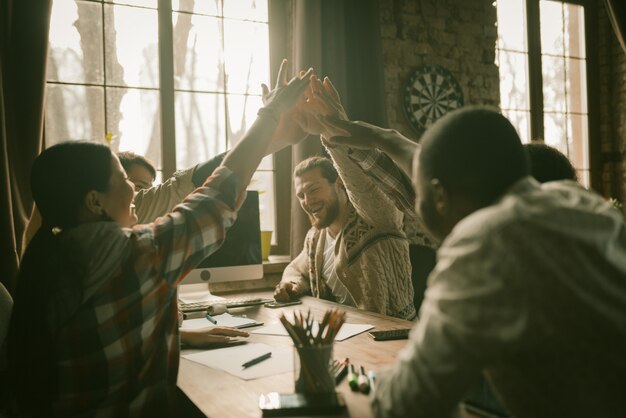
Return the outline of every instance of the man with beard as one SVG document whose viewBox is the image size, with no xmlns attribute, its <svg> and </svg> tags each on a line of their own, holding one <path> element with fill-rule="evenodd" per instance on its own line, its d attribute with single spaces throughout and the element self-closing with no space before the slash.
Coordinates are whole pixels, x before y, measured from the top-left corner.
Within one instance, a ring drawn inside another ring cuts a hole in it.
<svg viewBox="0 0 626 418">
<path fill-rule="evenodd" d="M 463 108 L 440 119 L 423 136 L 420 149 L 385 130 L 360 122 L 333 121 L 352 136 L 329 140 L 335 144 L 382 148 L 402 166 L 414 161 L 414 179 L 417 192 L 416 207 L 429 231 L 442 241 L 420 313 L 420 320 L 412 331 L 409 342 L 392 368 L 379 373 L 372 402 L 375 417 L 449 417 L 466 391 L 481 373 L 488 377 L 513 416 L 527 418 L 624 416 L 623 387 L 626 377 L 626 230 L 622 215 L 604 199 L 571 180 L 540 184 L 530 176 L 526 154 L 512 124 L 496 111 L 483 108 Z"/>
<path fill-rule="evenodd" d="M 410 320 L 415 318 L 414 291 L 411 276 L 412 268 L 409 256 L 409 244 L 432 247 L 414 210 L 413 205 L 415 194 L 406 170 L 402 170 L 385 154 L 377 150 L 366 150 L 340 145 L 331 145 L 325 140 L 334 132 L 324 118 L 330 116 L 347 119 L 337 91 L 327 77 L 322 82 L 313 75 L 296 122 L 309 134 L 320 134 L 322 142 L 331 158 L 314 157 L 299 163 L 294 172 L 295 193 L 313 225 L 305 239 L 303 251 L 287 266 L 274 294 L 276 301 L 287 301 L 305 294 L 353 306 L 362 309 Z"/>
<path fill-rule="evenodd" d="M 405 319 L 414 319 L 416 315 L 411 278 L 411 268 L 408 249 L 409 243 L 405 231 L 405 223 L 408 217 L 384 191 L 384 189 L 370 172 L 375 170 L 359 151 L 340 146 L 327 148 L 334 161 L 323 157 L 313 157 L 303 161 L 295 168 L 294 175 L 295 192 L 304 211 L 308 214 L 312 227 L 306 236 L 303 250 L 287 267 L 274 295 L 276 301 L 287 301 L 306 294 L 367 310 Z M 377 169 L 388 168 L 389 179 L 394 179 L 400 193 L 410 191 L 410 182 L 385 154 L 377 153 Z"/>
</svg>

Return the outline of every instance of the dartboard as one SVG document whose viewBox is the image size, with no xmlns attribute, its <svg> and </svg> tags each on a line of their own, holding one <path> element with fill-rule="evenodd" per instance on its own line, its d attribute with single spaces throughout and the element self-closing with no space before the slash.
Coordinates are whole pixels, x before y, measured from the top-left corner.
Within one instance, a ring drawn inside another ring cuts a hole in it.
<svg viewBox="0 0 626 418">
<path fill-rule="evenodd" d="M 443 115 L 463 105 L 463 95 L 460 86 L 449 71 L 437 65 L 425 65 L 413 71 L 406 85 L 404 92 L 404 107 L 406 116 L 409 122 L 420 134 Z"/>
</svg>

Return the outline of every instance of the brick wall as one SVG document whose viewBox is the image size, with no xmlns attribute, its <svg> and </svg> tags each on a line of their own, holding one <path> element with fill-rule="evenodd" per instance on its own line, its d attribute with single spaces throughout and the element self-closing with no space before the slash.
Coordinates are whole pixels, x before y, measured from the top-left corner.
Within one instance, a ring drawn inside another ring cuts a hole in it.
<svg viewBox="0 0 626 418">
<path fill-rule="evenodd" d="M 380 0 L 382 43 L 387 109 L 389 126 L 411 137 L 417 137 L 417 133 L 410 127 L 403 114 L 402 90 L 413 68 L 428 64 L 437 64 L 449 70 L 461 86 L 465 104 L 499 105 L 499 81 L 498 68 L 494 63 L 496 37 L 496 10 L 491 1 L 481 0 Z"/>
<path fill-rule="evenodd" d="M 626 204 L 626 55 L 619 44 L 604 8 L 600 5 L 598 16 L 598 47 L 600 102 L 600 115 L 599 119 L 601 148 L 600 165 L 602 180 L 602 194 L 608 197 L 614 197 Z M 623 211 L 626 215 L 626 206 Z"/>
<path fill-rule="evenodd" d="M 459 83 L 463 92 L 465 104 L 499 105 L 499 83 L 498 68 L 494 62 L 496 35 L 496 9 L 489 0 L 380 0 L 380 17 L 387 107 L 389 126 L 411 137 L 417 138 L 418 134 L 409 125 L 404 115 L 402 99 L 402 90 L 413 68 L 428 64 L 438 64 L 449 70 Z M 626 204 L 626 56 L 617 41 L 603 5 L 598 2 L 598 58 L 600 127 L 599 138 L 601 142 L 601 154 L 599 158 L 602 182 L 599 192 L 608 197 L 615 197 Z"/>
</svg>

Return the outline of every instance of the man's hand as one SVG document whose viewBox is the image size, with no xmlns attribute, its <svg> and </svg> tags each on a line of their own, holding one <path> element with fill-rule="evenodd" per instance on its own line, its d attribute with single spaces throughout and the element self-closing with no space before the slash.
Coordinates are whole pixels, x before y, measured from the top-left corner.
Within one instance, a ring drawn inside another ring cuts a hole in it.
<svg viewBox="0 0 626 418">
<path fill-rule="evenodd" d="M 249 333 L 235 328 L 215 326 L 197 329 L 180 329 L 181 339 L 181 343 L 196 347 L 206 347 L 224 345 L 232 342 L 236 342 L 240 341 L 231 337 L 248 337 Z"/>
<path fill-rule="evenodd" d="M 301 100 L 295 107 L 296 112 L 294 116 L 304 131 L 310 134 L 319 134 L 324 137 L 328 137 L 336 135 L 349 135 L 349 133 L 336 128 L 332 125 L 326 123 L 325 118 L 330 117 L 342 120 L 349 120 L 340 100 L 339 94 L 327 76 L 322 83 L 315 75 L 311 75 L 308 88 L 304 91 L 304 100 Z"/>
<path fill-rule="evenodd" d="M 300 292 L 300 288 L 297 284 L 289 282 L 281 282 L 276 286 L 274 294 L 274 299 L 278 302 L 286 302 L 294 300 L 297 300 Z"/>
</svg>

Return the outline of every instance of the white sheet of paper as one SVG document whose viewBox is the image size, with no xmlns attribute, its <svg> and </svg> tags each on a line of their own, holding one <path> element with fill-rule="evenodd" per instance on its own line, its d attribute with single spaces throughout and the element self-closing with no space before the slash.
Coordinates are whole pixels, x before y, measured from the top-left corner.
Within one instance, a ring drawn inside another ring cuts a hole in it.
<svg viewBox="0 0 626 418">
<path fill-rule="evenodd" d="M 219 326 L 225 326 L 239 328 L 244 328 L 248 326 L 260 325 L 261 324 L 253 319 L 239 316 L 234 316 L 228 313 L 214 316 L 213 317 L 218 323 L 214 324 L 204 317 L 194 319 L 184 320 L 181 329 L 195 329 L 208 327 L 216 325 Z"/>
<path fill-rule="evenodd" d="M 370 324 L 352 324 L 344 323 L 340 330 L 336 336 L 334 341 L 342 341 L 373 328 L 375 327 Z M 250 331 L 250 333 L 257 334 L 271 335 L 284 336 L 288 336 L 288 334 L 282 323 L 273 323 L 257 329 Z M 314 323 L 313 332 L 315 334 L 317 330 L 317 323 Z"/>
<path fill-rule="evenodd" d="M 245 380 L 250 380 L 289 372 L 293 371 L 293 349 L 288 347 L 272 347 L 265 344 L 254 343 L 219 349 L 204 351 L 182 355 L 182 357 L 187 359 L 212 368 L 219 369 Z M 247 368 L 242 368 L 242 364 L 250 360 L 260 356 L 270 351 L 273 355 L 268 359 Z"/>
</svg>

